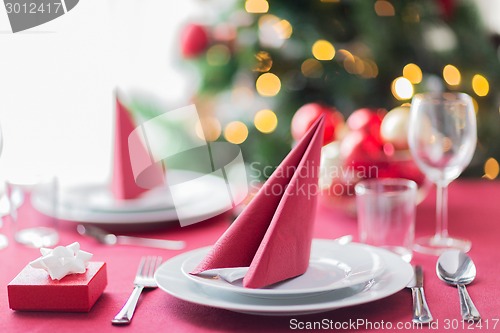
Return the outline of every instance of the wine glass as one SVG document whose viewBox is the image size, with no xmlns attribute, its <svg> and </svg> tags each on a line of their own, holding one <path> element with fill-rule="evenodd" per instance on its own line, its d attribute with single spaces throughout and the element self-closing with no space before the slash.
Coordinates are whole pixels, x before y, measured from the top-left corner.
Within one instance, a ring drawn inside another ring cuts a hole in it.
<svg viewBox="0 0 500 333">
<path fill-rule="evenodd" d="M 476 121 L 473 103 L 469 95 L 462 93 L 426 93 L 415 95 L 412 100 L 408 138 L 411 153 L 417 165 L 423 172 L 437 187 L 436 218 L 436 232 L 434 236 L 419 238 L 415 241 L 415 251 L 423 253 L 438 255 L 448 249 L 458 249 L 465 252 L 471 249 L 471 241 L 463 239 L 453 238 L 448 235 L 447 194 L 447 188 L 450 183 L 459 176 L 472 159 L 475 149 L 477 140 Z"/>
<path fill-rule="evenodd" d="M 14 240 L 18 243 L 26 246 L 38 248 L 55 246 L 59 241 L 59 235 L 56 229 L 57 221 L 58 189 L 56 176 L 43 176 L 26 172 L 15 175 L 6 181 L 6 189 L 10 204 L 10 218 L 14 232 Z M 40 213 L 40 200 L 45 204 L 43 217 Z"/>
<path fill-rule="evenodd" d="M 0 213 L 2 217 L 0 224 L 0 228 L 4 218 L 9 220 L 13 233 L 13 237 L 16 242 L 27 246 L 39 248 L 44 247 L 49 247 L 57 244 L 59 240 L 59 235 L 56 229 L 53 227 L 57 221 L 57 196 L 58 184 L 55 176 L 49 177 L 41 177 L 23 173 L 18 175 L 14 178 L 10 177 L 4 182 L 4 193 L 0 197 Z M 43 196 L 50 204 L 47 210 L 50 216 L 39 216 L 36 208 L 33 204 L 33 197 Z M 0 249 L 7 245 L 7 240 L 4 235 L 0 235 Z M 0 128 L 0 153 L 3 146 L 2 133 Z"/>
</svg>

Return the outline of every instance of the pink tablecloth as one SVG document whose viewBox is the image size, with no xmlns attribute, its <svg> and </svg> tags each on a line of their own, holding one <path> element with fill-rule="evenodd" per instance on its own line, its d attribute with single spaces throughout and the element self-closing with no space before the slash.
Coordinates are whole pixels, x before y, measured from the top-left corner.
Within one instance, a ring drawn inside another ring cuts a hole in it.
<svg viewBox="0 0 500 333">
<path fill-rule="evenodd" d="M 193 304 L 176 299 L 158 289 L 144 294 L 131 325 L 126 327 L 113 327 L 109 321 L 123 305 L 130 293 L 137 264 L 143 255 L 160 255 L 167 259 L 174 256 L 179 252 L 125 246 L 107 247 L 79 235 L 67 226 L 62 231 L 62 245 L 78 240 L 83 248 L 93 253 L 96 260 L 107 262 L 109 282 L 104 294 L 89 313 L 79 314 L 71 313 L 13 312 L 8 306 L 6 285 L 28 262 L 38 256 L 38 250 L 25 248 L 13 243 L 6 249 L 0 251 L 0 332 L 206 332 L 220 332 L 288 331 L 303 325 L 323 323 L 326 327 L 343 324 L 347 329 L 341 331 L 379 331 L 384 328 L 411 327 L 411 293 L 407 290 L 403 290 L 387 298 L 367 304 L 313 315 L 288 317 L 270 317 L 247 315 Z M 500 183 L 483 181 L 460 181 L 451 185 L 449 202 L 450 210 L 450 234 L 471 239 L 473 244 L 470 254 L 477 266 L 478 278 L 468 289 L 483 317 L 482 328 L 465 324 L 460 319 L 459 303 L 456 289 L 445 285 L 434 275 L 436 257 L 415 254 L 413 262 L 424 265 L 427 298 L 436 321 L 434 325 L 435 333 L 449 331 L 453 328 L 463 331 L 474 329 L 478 331 L 500 331 L 500 290 L 498 286 L 500 273 L 499 255 L 500 227 Z M 159 231 L 142 232 L 142 236 L 186 240 L 189 250 L 212 244 L 228 226 L 227 218 L 219 218 L 184 228 L 175 226 Z M 347 234 L 356 234 L 356 220 L 322 206 L 319 210 L 314 235 L 319 238 L 334 238 Z M 435 195 L 433 191 L 418 208 L 417 227 L 417 236 L 434 233 L 434 206 Z M 356 322 L 361 325 L 347 327 L 347 325 Z"/>
</svg>

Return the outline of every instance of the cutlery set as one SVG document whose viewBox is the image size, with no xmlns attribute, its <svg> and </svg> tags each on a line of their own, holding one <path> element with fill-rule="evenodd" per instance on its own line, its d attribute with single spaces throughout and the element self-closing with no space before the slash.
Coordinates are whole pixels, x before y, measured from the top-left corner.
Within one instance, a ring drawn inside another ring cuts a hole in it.
<svg viewBox="0 0 500 333">
<path fill-rule="evenodd" d="M 480 321 L 481 317 L 478 311 L 468 293 L 465 285 L 469 284 L 475 279 L 476 273 L 476 268 L 470 257 L 465 253 L 458 250 L 449 250 L 442 253 L 437 262 L 436 267 L 436 273 L 439 279 L 450 285 L 457 287 L 459 295 L 462 319 L 465 321 Z M 406 287 L 412 289 L 413 307 L 413 316 L 412 321 L 416 323 L 429 324 L 433 319 L 426 300 L 423 288 L 423 271 L 422 266 L 418 265 L 414 267 L 414 277 Z"/>
</svg>

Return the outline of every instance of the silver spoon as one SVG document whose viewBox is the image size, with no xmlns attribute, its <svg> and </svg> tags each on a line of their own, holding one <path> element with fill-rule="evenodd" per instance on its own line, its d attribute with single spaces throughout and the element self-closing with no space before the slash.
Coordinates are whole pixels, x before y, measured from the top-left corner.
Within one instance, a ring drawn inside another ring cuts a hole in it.
<svg viewBox="0 0 500 333">
<path fill-rule="evenodd" d="M 465 285 L 469 284 L 476 278 L 476 268 L 471 258 L 466 254 L 458 250 L 450 250 L 441 254 L 437 261 L 436 272 L 439 278 L 446 283 L 457 286 L 459 294 L 462 317 L 464 321 L 479 321 L 481 318 L 479 313 L 468 293 Z"/>
</svg>

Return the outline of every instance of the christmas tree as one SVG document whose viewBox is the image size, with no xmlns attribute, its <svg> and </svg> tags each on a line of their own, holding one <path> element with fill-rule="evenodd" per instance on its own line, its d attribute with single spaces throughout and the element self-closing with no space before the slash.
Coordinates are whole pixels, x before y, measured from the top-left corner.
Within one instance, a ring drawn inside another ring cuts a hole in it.
<svg viewBox="0 0 500 333">
<path fill-rule="evenodd" d="M 226 140 L 241 145 L 247 162 L 260 162 L 259 168 L 277 165 L 289 150 L 293 140 L 290 125 L 297 110 L 307 103 L 315 103 L 309 113 L 326 106 L 339 110 L 346 118 L 358 108 L 383 108 L 388 110 L 410 101 L 415 93 L 434 90 L 465 92 L 473 97 L 477 114 L 479 142 L 475 157 L 466 174 L 496 178 L 500 154 L 498 96 L 496 90 L 500 82 L 500 63 L 492 41 L 483 26 L 473 3 L 467 1 L 365 0 L 248 0 L 244 2 L 238 1 L 232 11 L 220 14 L 220 21 L 210 26 L 192 23 L 184 27 L 181 47 L 183 56 L 195 65 L 200 75 L 200 83 L 195 99 L 198 109 L 202 112 L 204 129 L 210 140 Z"/>
</svg>

